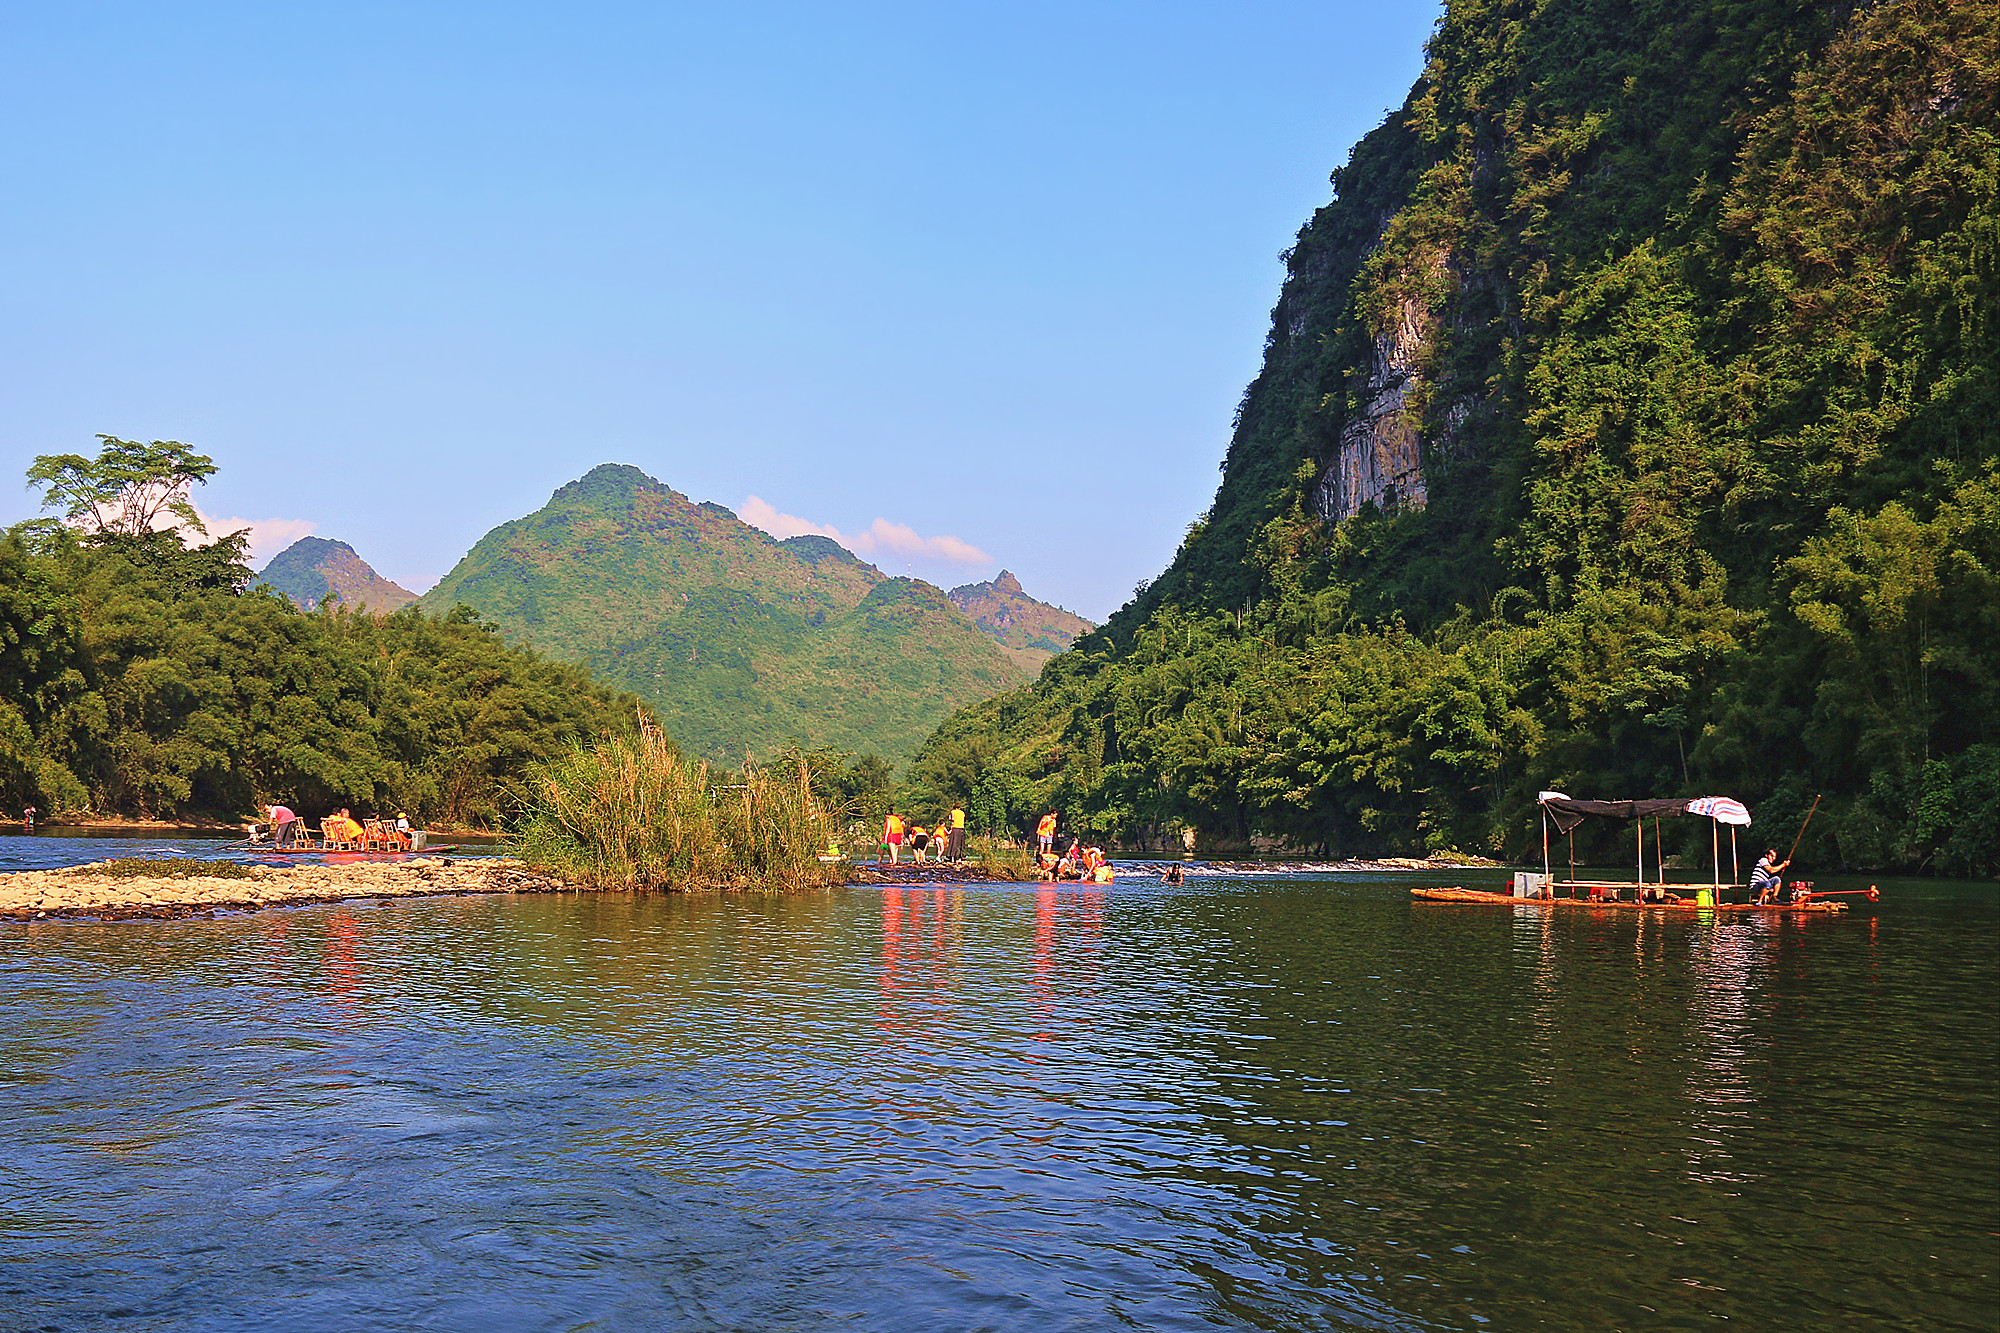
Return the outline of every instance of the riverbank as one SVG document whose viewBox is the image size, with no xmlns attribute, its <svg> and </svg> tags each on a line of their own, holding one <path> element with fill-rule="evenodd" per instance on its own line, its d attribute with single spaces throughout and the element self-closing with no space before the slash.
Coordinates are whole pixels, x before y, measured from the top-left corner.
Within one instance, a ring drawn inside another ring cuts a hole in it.
<svg viewBox="0 0 2000 1333">
<path fill-rule="evenodd" d="M 99 863 L 57 870 L 24 871 L 0 876 L 0 920 L 71 918 L 111 921 L 144 918 L 174 919 L 361 898 L 388 899 L 432 895 L 567 891 L 567 885 L 528 870 L 518 859 L 492 857 L 468 858 L 421 857 L 401 862 L 276 867 L 217 864 L 211 874 L 121 874 L 108 871 L 114 863 Z"/>
<path fill-rule="evenodd" d="M 241 837 L 245 823 L 213 819 L 170 820 L 111 816 L 93 816 L 86 818 L 38 818 L 32 826 L 25 826 L 18 820 L 8 820 L 2 828 L 10 832 L 19 827 L 45 834 L 68 832 L 103 834 L 115 836 L 151 833 L 206 834 Z"/>
<path fill-rule="evenodd" d="M 435 856 L 400 861 L 276 867 L 219 862 L 156 863 L 160 869 L 113 862 L 0 874 L 0 922 L 55 918 L 112 921 L 135 919 L 179 919 L 336 901 L 462 894 L 575 892 L 579 887 L 531 870 L 519 859 L 499 857 L 458 858 Z M 973 864 L 889 865 L 862 863 L 847 867 L 846 883 L 915 885 L 1016 882 L 1017 873 Z M 1244 875 L 1335 870 L 1438 869 L 1436 862 L 1400 860 L 1303 866 L 1280 863 L 1183 863 L 1188 875 Z M 1165 863 L 1123 867 L 1122 878 L 1153 878 Z"/>
<path fill-rule="evenodd" d="M 69 868 L 0 874 L 0 922 L 56 918 L 114 921 L 133 919 L 182 919 L 274 907 L 353 900 L 465 894 L 578 892 L 586 890 L 531 870 L 521 860 L 502 857 L 419 857 L 403 861 L 276 867 L 230 863 L 188 863 L 155 873 L 131 873 L 134 867 L 103 861 Z M 975 866 L 851 866 L 847 882 L 862 884 L 995 882 L 1010 877 Z"/>
</svg>

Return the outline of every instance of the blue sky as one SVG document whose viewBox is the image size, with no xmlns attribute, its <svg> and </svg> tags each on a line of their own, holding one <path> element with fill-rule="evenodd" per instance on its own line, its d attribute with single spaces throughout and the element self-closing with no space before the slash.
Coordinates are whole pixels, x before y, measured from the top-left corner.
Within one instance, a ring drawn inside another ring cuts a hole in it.
<svg viewBox="0 0 2000 1333">
<path fill-rule="evenodd" d="M 1234 407 L 1255 369 L 1283 270 L 1276 256 L 1330 191 L 1326 175 L 1409 89 L 1438 8 L 1429 3 L 704 4 L 0 3 L 0 173 L 0 524 L 38 512 L 19 478 L 34 454 L 95 451 L 94 433 L 181 440 L 214 457 L 222 471 L 195 499 L 206 514 L 261 521 L 266 544 L 306 531 L 347 541 L 389 578 L 428 587 L 483 534 L 601 461 L 630 462 L 696 499 L 854 538 L 880 566 L 952 586 L 1013 568 L 1031 593 L 1100 619 L 1161 568 L 1212 494 Z"/>
</svg>

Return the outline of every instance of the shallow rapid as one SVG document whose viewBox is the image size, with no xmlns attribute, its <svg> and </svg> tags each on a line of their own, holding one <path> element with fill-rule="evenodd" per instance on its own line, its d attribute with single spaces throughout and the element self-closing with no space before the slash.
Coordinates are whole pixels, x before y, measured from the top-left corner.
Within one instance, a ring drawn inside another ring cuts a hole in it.
<svg viewBox="0 0 2000 1333">
<path fill-rule="evenodd" d="M 450 898 L 307 908 L 175 923 L 38 922 L 0 927 L 1 1309 L 8 1329 L 1216 1329 L 1991 1328 L 1997 1318 L 2000 903 L 1992 885 L 1885 884 L 1885 900 L 1841 919 L 1738 919 L 1412 904 L 1408 876 L 1345 874 L 1076 887 L 851 888 L 806 896 Z"/>
</svg>

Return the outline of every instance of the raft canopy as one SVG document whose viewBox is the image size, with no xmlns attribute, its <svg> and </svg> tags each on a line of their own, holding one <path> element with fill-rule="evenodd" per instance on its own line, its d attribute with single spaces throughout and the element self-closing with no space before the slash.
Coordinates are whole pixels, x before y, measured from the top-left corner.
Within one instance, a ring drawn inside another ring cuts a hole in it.
<svg viewBox="0 0 2000 1333">
<path fill-rule="evenodd" d="M 1714 796 L 1679 798 L 1621 800 L 1577 800 L 1557 791 L 1542 791 L 1538 802 L 1549 815 L 1559 832 L 1567 834 L 1587 817 L 1628 820 L 1689 814 L 1707 817 L 1721 824 L 1747 827 L 1752 823 L 1750 812 L 1742 803 L 1731 798 Z"/>
</svg>

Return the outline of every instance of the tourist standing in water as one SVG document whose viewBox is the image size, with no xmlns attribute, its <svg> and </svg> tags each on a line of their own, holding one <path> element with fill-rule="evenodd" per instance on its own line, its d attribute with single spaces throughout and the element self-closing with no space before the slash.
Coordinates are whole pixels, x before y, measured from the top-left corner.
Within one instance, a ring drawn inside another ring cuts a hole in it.
<svg viewBox="0 0 2000 1333">
<path fill-rule="evenodd" d="M 888 850 L 890 863 L 899 864 L 901 846 L 903 841 L 905 825 L 900 815 L 892 810 L 885 821 L 883 840 Z"/>
</svg>

